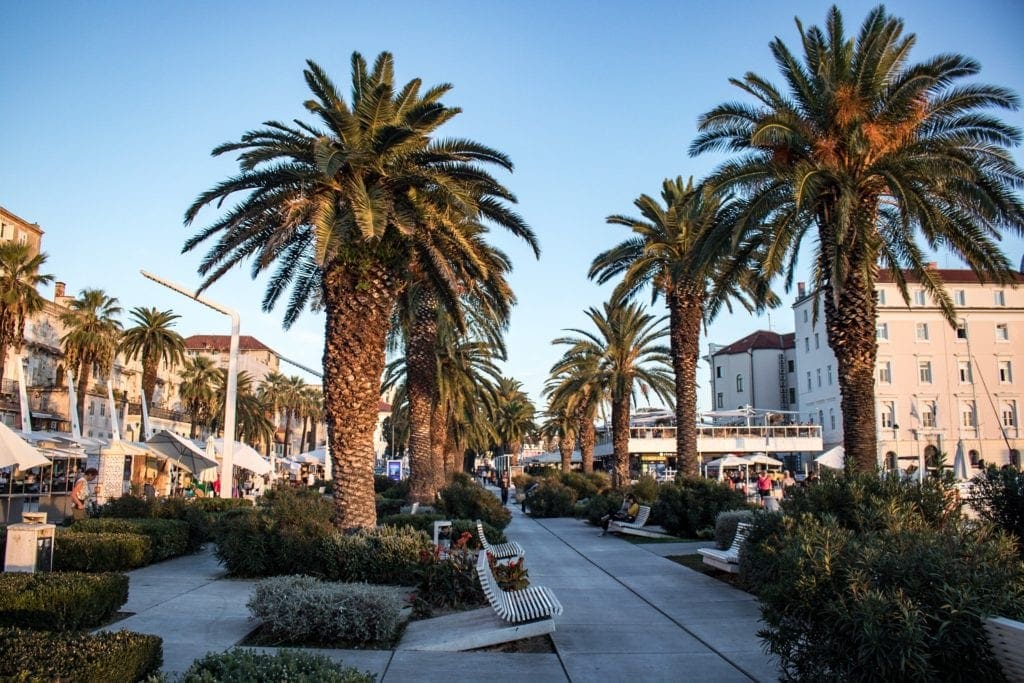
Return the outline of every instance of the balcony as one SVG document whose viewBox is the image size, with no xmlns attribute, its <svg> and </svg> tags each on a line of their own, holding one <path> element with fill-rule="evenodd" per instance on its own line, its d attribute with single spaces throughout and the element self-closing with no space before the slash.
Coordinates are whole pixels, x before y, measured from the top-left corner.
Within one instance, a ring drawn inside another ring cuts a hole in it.
<svg viewBox="0 0 1024 683">
<path fill-rule="evenodd" d="M 711 454 L 728 453 L 753 453 L 817 452 L 823 449 L 821 427 L 817 425 L 785 425 L 781 426 L 725 426 L 721 427 L 701 426 L 697 428 L 698 452 Z M 676 453 L 676 427 L 630 427 L 629 453 Z M 612 454 L 611 434 L 599 439 L 594 455 L 600 457 Z"/>
</svg>

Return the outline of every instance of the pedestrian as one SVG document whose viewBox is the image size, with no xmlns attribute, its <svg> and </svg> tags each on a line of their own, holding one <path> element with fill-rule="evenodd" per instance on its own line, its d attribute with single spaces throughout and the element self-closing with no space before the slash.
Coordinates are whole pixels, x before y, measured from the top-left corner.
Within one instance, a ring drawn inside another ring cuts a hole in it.
<svg viewBox="0 0 1024 683">
<path fill-rule="evenodd" d="M 612 514 L 603 516 L 601 522 L 603 530 L 602 535 L 606 535 L 610 521 L 620 521 L 633 522 L 639 512 L 639 504 L 635 496 L 632 493 L 625 496 L 623 502 L 618 511 Z"/>
<path fill-rule="evenodd" d="M 73 520 L 77 521 L 86 518 L 87 514 L 87 507 L 91 501 L 92 493 L 89 486 L 94 482 L 98 475 L 98 470 L 95 468 L 88 468 L 76 481 L 71 493 L 72 511 Z"/>
<path fill-rule="evenodd" d="M 766 471 L 763 470 L 758 473 L 757 484 L 757 490 L 760 496 L 763 505 L 765 500 L 771 497 L 772 493 L 772 482 Z"/>
<path fill-rule="evenodd" d="M 500 483 L 501 501 L 503 506 L 507 505 L 509 494 L 509 476 L 507 470 L 501 474 Z"/>
<path fill-rule="evenodd" d="M 155 487 L 151 478 L 146 478 L 143 489 L 143 495 L 146 500 L 154 500 L 157 496 Z"/>
</svg>

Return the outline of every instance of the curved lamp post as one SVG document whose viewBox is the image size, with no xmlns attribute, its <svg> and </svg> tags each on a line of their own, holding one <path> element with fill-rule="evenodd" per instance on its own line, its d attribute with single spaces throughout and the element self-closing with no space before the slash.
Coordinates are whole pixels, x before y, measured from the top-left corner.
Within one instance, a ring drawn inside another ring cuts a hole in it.
<svg viewBox="0 0 1024 683">
<path fill-rule="evenodd" d="M 227 377 L 224 429 L 225 435 L 220 474 L 220 498 L 231 498 L 233 490 L 233 455 L 235 436 L 237 385 L 237 368 L 238 364 L 240 319 L 236 311 L 211 301 L 195 292 L 177 284 L 141 270 L 143 276 L 159 284 L 196 301 L 222 314 L 229 316 L 232 322 Z"/>
</svg>

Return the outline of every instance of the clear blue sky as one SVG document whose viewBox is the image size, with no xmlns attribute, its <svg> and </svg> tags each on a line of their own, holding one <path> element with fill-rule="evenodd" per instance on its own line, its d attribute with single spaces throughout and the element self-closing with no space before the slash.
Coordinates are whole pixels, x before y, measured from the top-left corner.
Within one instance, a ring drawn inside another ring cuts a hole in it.
<svg viewBox="0 0 1024 683">
<path fill-rule="evenodd" d="M 395 53 L 397 79 L 455 84 L 446 102 L 464 109 L 447 132 L 477 139 L 509 153 L 517 167 L 507 183 L 520 198 L 520 210 L 538 234 L 544 254 L 535 262 L 526 248 L 503 237 L 497 240 L 514 258 L 513 285 L 520 299 L 510 329 L 508 373 L 520 379 L 536 399 L 558 351 L 549 344 L 564 328 L 585 325 L 584 308 L 601 304 L 608 292 L 585 279 L 592 256 L 625 237 L 623 229 L 604 225 L 607 214 L 632 212 L 632 200 L 641 193 L 657 194 L 663 177 L 706 175 L 717 160 L 686 155 L 698 115 L 721 101 L 740 98 L 726 80 L 752 70 L 778 82 L 767 44 L 776 34 L 795 47 L 794 15 L 808 24 L 822 24 L 828 4 L 813 2 L 326 2 L 7 2 L 0 8 L 0 205 L 42 226 L 50 270 L 74 293 L 84 287 L 100 287 L 129 307 L 149 304 L 181 312 L 183 334 L 227 332 L 227 320 L 140 277 L 142 267 L 194 288 L 199 254 L 178 254 L 188 233 L 182 224 L 182 213 L 197 194 L 236 170 L 232 159 L 211 159 L 208 151 L 269 119 L 301 117 L 307 92 L 300 74 L 306 58 L 317 60 L 340 83 L 348 82 L 350 52 L 358 50 L 371 60 L 383 49 Z M 1024 92 L 1024 4 L 1014 0 L 938 2 L 892 2 L 888 6 L 919 37 L 914 62 L 948 51 L 967 53 L 983 63 L 982 80 Z M 251 281 L 245 269 L 211 287 L 209 296 L 241 311 L 243 334 L 253 334 L 283 354 L 317 368 L 322 354 L 322 318 L 308 313 L 289 333 L 281 330 L 279 314 L 258 311 L 264 283 Z M 710 340 L 724 344 L 770 324 L 768 319 L 724 315 L 709 328 Z M 855 32 L 872 3 L 843 2 L 849 32 Z M 792 331 L 791 295 L 786 306 L 770 316 L 776 331 Z M 1011 237 L 1005 247 L 1015 264 L 1021 260 L 1024 242 Z M 706 369 L 702 367 L 700 401 L 707 407 Z M 1024 118 L 1018 111 L 1004 118 L 1020 128 Z M 940 255 L 942 266 L 957 267 L 954 260 Z"/>
</svg>

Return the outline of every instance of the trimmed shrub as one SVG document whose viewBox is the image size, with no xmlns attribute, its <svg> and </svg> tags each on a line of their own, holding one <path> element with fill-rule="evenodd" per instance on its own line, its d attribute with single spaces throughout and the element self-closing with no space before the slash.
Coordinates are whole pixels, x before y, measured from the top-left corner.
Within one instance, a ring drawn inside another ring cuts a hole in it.
<svg viewBox="0 0 1024 683">
<path fill-rule="evenodd" d="M 878 516 L 878 529 L 860 534 L 842 526 L 837 519 L 806 514 L 783 525 L 775 577 L 761 588 L 762 617 L 767 627 L 759 633 L 771 654 L 778 656 L 785 678 L 795 680 L 1002 680 L 1000 669 L 987 643 L 981 617 L 994 614 L 1020 619 L 1024 614 L 1024 569 L 1009 538 L 990 527 L 948 522 L 943 529 L 932 528 L 920 514 L 894 508 Z"/>
<path fill-rule="evenodd" d="M 742 493 L 731 490 L 725 485 L 709 479 L 697 478 L 688 479 L 680 478 L 676 484 L 664 484 L 660 486 L 657 501 L 652 508 L 652 518 L 662 524 L 668 533 L 685 538 L 712 536 L 716 517 L 723 511 L 742 509 L 746 507 L 745 499 Z"/>
<path fill-rule="evenodd" d="M 405 504 L 404 498 L 391 498 L 378 493 L 375 497 L 375 505 L 378 518 L 398 514 L 400 513 L 402 508 Z"/>
<path fill-rule="evenodd" d="M 333 583 L 306 576 L 285 576 L 266 579 L 257 583 L 247 604 L 254 617 L 261 621 L 268 634 L 286 644 L 314 644 L 333 646 L 352 644 L 385 643 L 394 640 L 401 625 L 402 600 L 395 590 L 366 584 Z"/>
<path fill-rule="evenodd" d="M 659 485 L 653 476 L 645 474 L 630 488 L 629 492 L 633 494 L 641 505 L 653 505 L 658 498 L 659 492 Z"/>
<path fill-rule="evenodd" d="M 737 527 L 740 522 L 749 522 L 753 519 L 754 513 L 752 510 L 734 510 L 719 513 L 715 520 L 715 529 L 714 536 L 717 547 L 721 549 L 725 549 L 731 546 L 736 533 Z"/>
<path fill-rule="evenodd" d="M 1016 537 L 1019 551 L 1024 556 L 1024 473 L 1012 468 L 998 469 L 992 465 L 972 480 L 970 487 L 970 501 L 973 508 L 984 519 Z"/>
<path fill-rule="evenodd" d="M 73 530 L 58 529 L 54 543 L 53 568 L 59 571 L 103 572 L 124 571 L 144 566 L 150 562 L 151 554 L 151 539 L 143 534 L 98 532 L 94 533 L 80 533 Z"/>
<path fill-rule="evenodd" d="M 269 515 L 253 509 L 237 509 L 223 514 L 214 524 L 213 533 L 216 544 L 215 554 L 219 562 L 225 566 L 231 575 L 243 577 L 258 577 L 274 574 L 273 565 L 274 555 L 272 551 L 274 537 L 271 533 L 271 521 Z"/>
<path fill-rule="evenodd" d="M 298 489 L 279 487 L 264 493 L 262 511 L 269 515 L 276 529 L 287 529 L 308 534 L 317 534 L 333 531 L 332 517 L 333 511 L 331 502 L 317 492 L 307 488 Z"/>
<path fill-rule="evenodd" d="M 487 600 L 480 585 L 476 571 L 476 555 L 468 549 L 467 542 L 471 536 L 467 533 L 461 533 L 454 541 L 446 558 L 441 559 L 439 547 L 420 553 L 418 572 L 417 594 L 415 606 L 418 613 L 424 616 L 429 616 L 433 608 L 454 607 L 458 608 L 486 604 Z"/>
<path fill-rule="evenodd" d="M 20 681 L 74 681 L 78 683 L 108 683 L 112 681 L 138 681 L 158 672 L 162 664 L 162 640 L 156 636 L 125 631 L 90 634 L 58 634 L 12 628 L 0 628 L 0 679 Z"/>
<path fill-rule="evenodd" d="M 204 512 L 213 513 L 219 513 L 240 508 L 252 508 L 254 505 L 253 501 L 243 498 L 232 498 L 205 497 L 201 498 L 194 498 L 186 503 Z M 185 500 L 183 499 L 166 499 L 169 500 Z"/>
<path fill-rule="evenodd" d="M 151 544 L 151 561 L 156 562 L 187 553 L 189 546 L 189 529 L 187 523 L 179 520 L 161 519 L 137 519 L 94 518 L 76 521 L 72 528 L 75 533 L 104 533 L 141 534 L 149 537 Z"/>
<path fill-rule="evenodd" d="M 566 517 L 573 516 L 577 495 L 575 490 L 564 485 L 553 479 L 549 479 L 544 481 L 530 493 L 527 505 L 529 514 L 533 517 Z"/>
<path fill-rule="evenodd" d="M 193 663 L 183 676 L 183 683 L 278 683 L 283 680 L 298 683 L 374 683 L 376 676 L 334 663 L 326 656 L 291 650 L 283 650 L 274 655 L 259 653 L 253 650 L 234 649 L 224 653 L 211 653 Z"/>
<path fill-rule="evenodd" d="M 331 581 L 362 582 L 411 586 L 418 582 L 417 566 L 423 553 L 433 553 L 433 545 L 425 533 L 406 527 L 380 527 L 370 530 L 360 530 L 350 534 L 335 533 L 315 539 L 310 539 L 314 546 L 315 558 L 311 564 L 303 569 L 303 573 L 316 575 Z"/>
<path fill-rule="evenodd" d="M 590 524 L 599 525 L 602 517 L 618 511 L 622 504 L 623 496 L 616 492 L 610 492 L 592 497 L 586 501 L 586 507 L 585 516 Z"/>
<path fill-rule="evenodd" d="M 112 573 L 96 574 L 64 572 L 58 573 L 0 573 L 0 625 L 42 630 L 69 631 L 96 627 L 106 622 L 128 599 L 128 579 L 125 575 Z"/>
<path fill-rule="evenodd" d="M 584 474 L 577 472 L 569 472 L 559 474 L 559 480 L 562 485 L 567 486 L 575 491 L 577 499 L 589 498 L 604 492 L 610 489 L 610 479 L 605 475 L 597 473 Z"/>
<path fill-rule="evenodd" d="M 433 523 L 445 519 L 440 515 L 424 515 L 399 514 L 386 517 L 379 520 L 379 526 L 404 527 L 409 527 L 426 533 L 432 540 L 433 528 Z M 467 544 L 470 549 L 479 549 L 480 545 L 477 535 L 476 522 L 472 520 L 461 519 L 452 521 L 452 532 L 453 538 L 457 538 L 464 532 L 468 532 L 472 535 Z M 507 542 L 507 538 L 503 532 L 484 522 L 483 524 L 485 536 L 489 542 L 494 544 Z"/>
<path fill-rule="evenodd" d="M 98 508 L 95 515 L 97 517 L 128 518 L 149 518 L 156 517 L 155 510 L 158 506 L 157 501 L 152 501 L 140 496 L 126 495 L 110 500 Z"/>
<path fill-rule="evenodd" d="M 457 473 L 449 484 L 440 491 L 441 502 L 439 506 L 440 510 L 449 519 L 479 519 L 499 529 L 504 529 L 511 520 L 511 514 L 494 495 L 477 484 L 465 473 Z"/>
</svg>

